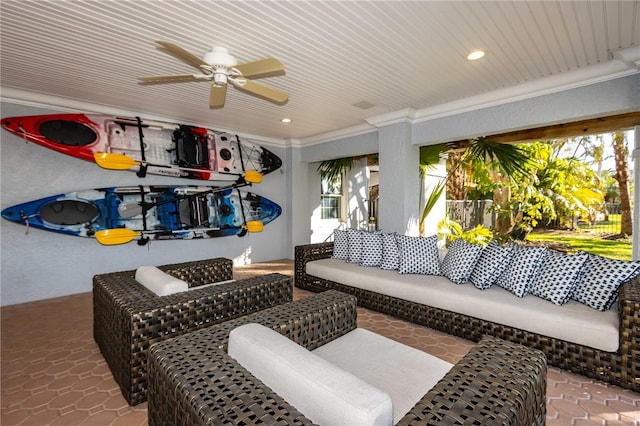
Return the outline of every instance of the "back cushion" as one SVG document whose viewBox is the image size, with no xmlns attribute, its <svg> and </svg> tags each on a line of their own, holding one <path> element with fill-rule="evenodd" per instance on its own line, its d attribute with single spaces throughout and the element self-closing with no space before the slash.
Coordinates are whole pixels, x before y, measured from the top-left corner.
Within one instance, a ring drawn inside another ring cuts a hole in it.
<svg viewBox="0 0 640 426">
<path fill-rule="evenodd" d="M 393 425 L 392 401 L 389 395 L 316 355 L 273 330 L 258 324 L 247 324 L 231 330 L 227 352 L 252 374 L 316 424 L 327 425 Z"/>
</svg>

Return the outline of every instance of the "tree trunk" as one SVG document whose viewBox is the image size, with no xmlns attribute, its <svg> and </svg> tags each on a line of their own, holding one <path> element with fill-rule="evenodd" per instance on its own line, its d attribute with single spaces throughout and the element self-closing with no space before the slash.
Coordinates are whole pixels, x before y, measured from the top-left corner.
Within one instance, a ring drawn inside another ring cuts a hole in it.
<svg viewBox="0 0 640 426">
<path fill-rule="evenodd" d="M 613 144 L 616 167 L 616 173 L 614 177 L 618 183 L 620 195 L 621 211 L 621 233 L 625 235 L 632 235 L 632 220 L 630 199 L 629 186 L 629 171 L 627 157 L 627 151 L 625 141 L 625 136 L 623 132 L 613 132 Z"/>
<path fill-rule="evenodd" d="M 493 203 L 496 208 L 497 214 L 494 230 L 495 233 L 500 234 L 507 234 L 513 229 L 513 222 L 511 204 L 511 192 L 510 188 L 507 184 L 508 179 L 491 167 L 489 170 L 492 179 L 497 185 L 493 192 Z"/>
<path fill-rule="evenodd" d="M 465 200 L 466 196 L 466 171 L 464 166 L 462 163 L 464 155 L 464 151 L 453 151 L 448 153 L 448 159 L 449 163 L 448 165 L 449 173 L 448 171 L 449 179 L 448 177 L 446 192 L 449 197 L 454 200 Z"/>
</svg>

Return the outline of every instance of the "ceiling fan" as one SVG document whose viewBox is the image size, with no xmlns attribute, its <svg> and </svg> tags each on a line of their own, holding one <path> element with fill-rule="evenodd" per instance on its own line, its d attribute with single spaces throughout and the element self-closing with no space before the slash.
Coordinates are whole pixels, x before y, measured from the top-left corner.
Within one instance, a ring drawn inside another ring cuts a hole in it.
<svg viewBox="0 0 640 426">
<path fill-rule="evenodd" d="M 236 88 L 279 104 L 285 103 L 288 99 L 288 94 L 254 81 L 248 78 L 259 78 L 282 73 L 285 65 L 277 59 L 272 57 L 237 65 L 237 61 L 224 47 L 214 47 L 201 58 L 173 43 L 165 41 L 156 41 L 166 51 L 186 63 L 198 69 L 201 73 L 195 74 L 187 74 L 156 76 L 147 76 L 139 77 L 140 83 L 147 84 L 176 83 L 182 82 L 205 81 L 211 82 L 210 103 L 210 108 L 224 107 L 228 82 Z"/>
</svg>

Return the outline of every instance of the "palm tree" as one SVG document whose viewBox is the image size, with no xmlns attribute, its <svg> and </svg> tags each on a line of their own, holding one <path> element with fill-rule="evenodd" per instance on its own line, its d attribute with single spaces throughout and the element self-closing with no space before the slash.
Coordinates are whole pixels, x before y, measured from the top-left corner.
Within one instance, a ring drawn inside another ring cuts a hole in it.
<svg viewBox="0 0 640 426">
<path fill-rule="evenodd" d="M 341 176 L 344 171 L 349 170 L 353 167 L 356 157 L 347 157 L 343 158 L 322 161 L 318 167 L 317 170 L 321 177 L 330 181 L 335 179 Z"/>
<path fill-rule="evenodd" d="M 616 168 L 615 179 L 618 183 L 621 208 L 621 234 L 626 235 L 632 235 L 632 222 L 630 198 L 629 187 L 629 170 L 627 158 L 628 152 L 627 152 L 625 136 L 624 132 L 613 132 L 613 144 Z"/>
<path fill-rule="evenodd" d="M 529 160 L 525 152 L 517 145 L 497 143 L 484 138 L 475 138 L 455 147 L 456 151 L 462 150 L 461 158 L 455 162 L 454 167 L 448 170 L 445 181 L 449 182 L 463 166 L 467 166 L 473 163 L 482 163 L 486 165 L 497 181 L 504 180 L 516 175 L 526 173 Z M 498 221 L 495 231 L 501 233 L 508 233 L 512 227 L 511 210 L 508 193 L 505 189 L 506 185 L 496 185 L 494 192 L 494 203 L 500 209 L 498 217 L 503 219 Z M 454 147 L 445 144 L 421 147 L 420 153 L 421 167 L 426 167 L 435 163 L 434 159 L 440 159 L 435 154 L 442 154 Z M 426 203 L 421 214 L 420 228 L 436 202 Z M 435 191 L 442 188 L 436 187 L 426 199 L 431 201 L 436 196 Z"/>
</svg>

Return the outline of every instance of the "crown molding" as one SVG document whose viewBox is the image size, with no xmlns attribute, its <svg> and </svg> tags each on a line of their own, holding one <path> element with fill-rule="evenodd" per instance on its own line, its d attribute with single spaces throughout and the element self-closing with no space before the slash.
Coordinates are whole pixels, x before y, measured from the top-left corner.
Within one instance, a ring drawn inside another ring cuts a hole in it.
<svg viewBox="0 0 640 426">
<path fill-rule="evenodd" d="M 358 125 L 336 130 L 305 138 L 292 140 L 298 144 L 291 144 L 294 146 L 303 147 L 316 145 L 340 139 L 344 139 L 357 136 L 375 131 L 375 128 L 368 124 L 362 124 Z"/>
<path fill-rule="evenodd" d="M 415 120 L 417 111 L 413 108 L 406 108 L 401 110 L 379 115 L 370 117 L 365 120 L 372 125 L 379 128 L 380 127 L 401 123 L 411 123 Z"/>
</svg>

